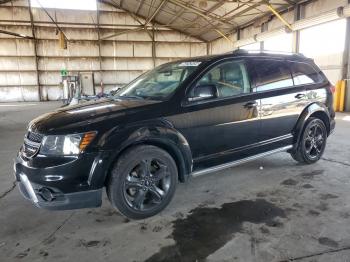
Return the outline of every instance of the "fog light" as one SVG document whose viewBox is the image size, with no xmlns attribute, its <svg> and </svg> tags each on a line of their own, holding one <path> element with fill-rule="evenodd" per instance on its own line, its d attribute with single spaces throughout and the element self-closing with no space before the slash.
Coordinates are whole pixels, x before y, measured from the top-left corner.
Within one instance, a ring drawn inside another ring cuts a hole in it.
<svg viewBox="0 0 350 262">
<path fill-rule="evenodd" d="M 40 194 L 42 198 L 46 201 L 50 202 L 54 200 L 55 198 L 55 196 L 54 196 L 52 191 L 48 188 L 44 187 L 45 188 L 41 188 L 39 191 Z"/>
</svg>

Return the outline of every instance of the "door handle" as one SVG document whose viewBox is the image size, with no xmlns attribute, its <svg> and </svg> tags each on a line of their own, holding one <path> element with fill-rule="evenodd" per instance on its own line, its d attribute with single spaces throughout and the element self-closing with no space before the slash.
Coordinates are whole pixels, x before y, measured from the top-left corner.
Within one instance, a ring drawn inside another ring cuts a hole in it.
<svg viewBox="0 0 350 262">
<path fill-rule="evenodd" d="M 250 101 L 252 102 L 247 102 L 246 105 L 245 103 L 243 107 L 245 108 L 249 108 L 250 109 L 255 107 L 259 104 L 255 101 Z"/>
<path fill-rule="evenodd" d="M 300 93 L 296 95 L 295 94 L 295 98 L 300 99 L 305 97 L 305 94 Z"/>
</svg>

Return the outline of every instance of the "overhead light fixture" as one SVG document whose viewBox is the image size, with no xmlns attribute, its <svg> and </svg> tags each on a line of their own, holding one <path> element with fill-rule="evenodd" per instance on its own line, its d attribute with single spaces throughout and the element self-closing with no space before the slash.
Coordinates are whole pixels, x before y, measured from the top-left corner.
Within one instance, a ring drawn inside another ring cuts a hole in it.
<svg viewBox="0 0 350 262">
<path fill-rule="evenodd" d="M 317 25 L 333 21 L 341 18 L 345 16 L 350 15 L 349 8 L 346 8 L 340 7 L 335 10 L 333 10 L 323 13 L 319 15 L 300 20 L 295 22 L 292 26 L 293 30 L 300 30 Z"/>
</svg>

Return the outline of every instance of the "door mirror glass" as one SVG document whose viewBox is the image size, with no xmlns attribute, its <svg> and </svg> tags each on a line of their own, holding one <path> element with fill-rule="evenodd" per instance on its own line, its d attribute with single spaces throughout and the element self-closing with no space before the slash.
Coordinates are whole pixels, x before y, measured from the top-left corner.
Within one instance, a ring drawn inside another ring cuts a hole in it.
<svg viewBox="0 0 350 262">
<path fill-rule="evenodd" d="M 193 96 L 188 98 L 188 101 L 197 101 L 206 100 L 217 97 L 217 89 L 215 85 L 211 85 L 207 84 L 205 85 L 200 85 L 195 87 L 193 92 Z"/>
</svg>

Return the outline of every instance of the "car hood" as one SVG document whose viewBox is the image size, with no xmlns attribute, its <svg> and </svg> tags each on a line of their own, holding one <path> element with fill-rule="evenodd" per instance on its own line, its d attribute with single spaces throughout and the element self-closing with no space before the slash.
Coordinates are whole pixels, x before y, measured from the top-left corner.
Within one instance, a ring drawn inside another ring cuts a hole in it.
<svg viewBox="0 0 350 262">
<path fill-rule="evenodd" d="M 88 102 L 78 105 L 65 107 L 49 113 L 40 116 L 31 121 L 29 125 L 29 130 L 43 134 L 53 134 L 66 133 L 69 131 L 75 132 L 88 131 L 94 128 L 103 121 L 107 121 L 112 119 L 119 118 L 142 111 L 144 111 L 153 104 L 159 103 L 159 101 L 126 99 L 103 99 L 93 102 Z"/>
</svg>

